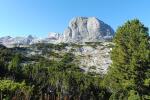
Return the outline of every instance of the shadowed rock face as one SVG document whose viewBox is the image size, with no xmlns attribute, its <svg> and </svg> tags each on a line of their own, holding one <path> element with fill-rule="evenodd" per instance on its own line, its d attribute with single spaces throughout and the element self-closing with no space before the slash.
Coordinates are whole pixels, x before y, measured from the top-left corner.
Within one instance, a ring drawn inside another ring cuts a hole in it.
<svg viewBox="0 0 150 100">
<path fill-rule="evenodd" d="M 90 18 L 84 17 L 76 17 L 78 18 L 73 18 L 70 22 L 68 27 L 64 32 L 64 42 L 76 42 L 74 43 L 81 42 L 88 42 L 105 41 L 108 37 L 108 39 L 113 37 L 114 33 L 114 30 L 108 25 L 98 19 L 94 17 L 88 17 Z"/>
</svg>

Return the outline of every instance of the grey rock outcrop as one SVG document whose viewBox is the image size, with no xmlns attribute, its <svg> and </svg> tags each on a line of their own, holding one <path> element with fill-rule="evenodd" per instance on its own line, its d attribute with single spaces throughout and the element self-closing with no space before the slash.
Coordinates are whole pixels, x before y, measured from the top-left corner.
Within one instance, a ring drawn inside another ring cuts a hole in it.
<svg viewBox="0 0 150 100">
<path fill-rule="evenodd" d="M 26 46 L 24 47 L 31 45 L 31 44 L 42 43 L 55 43 L 53 44 L 58 43 L 60 43 L 62 41 L 62 37 L 64 36 L 60 35 L 62 34 L 56 33 L 52 32 L 54 33 L 49 33 L 49 36 L 46 38 L 40 38 L 34 37 L 30 35 L 26 37 L 9 37 L 11 36 L 1 37 L 0 40 L 0 44 L 1 44 L 7 47 L 15 47 L 15 46 L 19 47 L 23 47 Z"/>
<path fill-rule="evenodd" d="M 70 52 L 74 54 L 75 56 L 75 61 L 74 59 L 75 64 L 76 64 L 82 69 L 86 72 L 95 72 L 101 74 L 106 74 L 108 69 L 112 62 L 110 56 L 110 51 L 111 53 L 113 46 L 114 48 L 114 44 L 111 42 L 99 42 L 98 44 L 94 42 L 91 44 L 92 43 L 78 44 L 74 45 L 70 44 L 67 44 L 69 45 L 64 48 L 66 49 L 58 50 L 54 50 L 55 53 L 60 54 L 64 54 Z"/>
<path fill-rule="evenodd" d="M 7 47 L 11 47 L 23 45 L 30 45 L 32 41 L 33 39 L 34 41 L 34 36 L 33 38 L 30 34 L 28 37 L 16 37 L 14 38 L 9 36 L 3 37 L 0 38 L 0 44 L 2 44 Z"/>
<path fill-rule="evenodd" d="M 108 25 L 98 19 L 94 17 L 88 17 L 90 18 L 84 17 L 76 17 L 78 18 L 73 18 L 70 22 L 68 27 L 64 32 L 64 37 L 63 41 L 66 42 L 72 42 L 76 43 L 81 42 L 91 42 L 104 41 L 113 37 L 114 33 L 114 30 Z"/>
</svg>

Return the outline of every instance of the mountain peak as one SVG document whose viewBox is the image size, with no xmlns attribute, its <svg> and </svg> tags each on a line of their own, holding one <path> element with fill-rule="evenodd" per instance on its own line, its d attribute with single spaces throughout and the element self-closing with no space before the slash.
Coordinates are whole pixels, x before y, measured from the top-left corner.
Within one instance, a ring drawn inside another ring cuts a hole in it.
<svg viewBox="0 0 150 100">
<path fill-rule="evenodd" d="M 77 17 L 73 18 L 69 23 L 69 26 L 68 27 L 64 32 L 64 42 L 73 42 L 77 43 L 82 42 L 93 42 L 100 41 L 104 41 L 107 39 L 104 37 L 108 36 L 106 37 L 113 37 L 114 33 L 114 30 L 107 24 L 95 17 Z"/>
<path fill-rule="evenodd" d="M 94 42 L 105 41 L 113 38 L 114 34 L 114 30 L 107 24 L 95 17 L 74 17 L 69 23 L 68 27 L 64 32 L 64 34 L 57 33 L 55 32 L 51 32 L 49 33 L 47 38 L 36 38 L 31 35 L 30 35 L 26 37 L 17 37 L 13 38 L 9 36 L 4 37 L 0 38 L 0 43 L 6 45 L 4 46 L 15 45 L 28 45 L 38 43 L 53 43 L 68 42 L 79 43 L 90 42 Z"/>
</svg>

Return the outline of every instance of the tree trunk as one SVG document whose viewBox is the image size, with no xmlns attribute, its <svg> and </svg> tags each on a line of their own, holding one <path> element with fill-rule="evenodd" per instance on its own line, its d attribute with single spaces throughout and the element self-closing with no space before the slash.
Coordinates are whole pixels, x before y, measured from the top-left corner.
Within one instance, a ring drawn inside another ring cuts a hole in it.
<svg viewBox="0 0 150 100">
<path fill-rule="evenodd" d="M 1 98 L 0 96 L 1 100 L 3 100 L 3 95 L 1 90 Z"/>
<path fill-rule="evenodd" d="M 47 98 L 47 100 L 50 100 L 49 95 L 48 93 Z"/>
<path fill-rule="evenodd" d="M 57 98 L 59 98 L 56 100 L 60 100 L 60 95 L 59 93 Z"/>
</svg>

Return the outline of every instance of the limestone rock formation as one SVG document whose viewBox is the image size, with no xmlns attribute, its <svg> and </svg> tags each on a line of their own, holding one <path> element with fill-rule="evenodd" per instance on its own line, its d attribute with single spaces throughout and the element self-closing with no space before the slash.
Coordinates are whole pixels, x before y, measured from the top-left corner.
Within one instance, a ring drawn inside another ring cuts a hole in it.
<svg viewBox="0 0 150 100">
<path fill-rule="evenodd" d="M 78 18 L 73 18 L 70 22 L 68 27 L 64 32 L 64 37 L 63 41 L 66 42 L 72 42 L 76 43 L 81 42 L 91 42 L 104 41 L 113 37 L 114 33 L 114 30 L 108 25 L 98 19 L 94 17 L 88 17 L 90 18 L 84 17 L 76 17 Z"/>
</svg>

